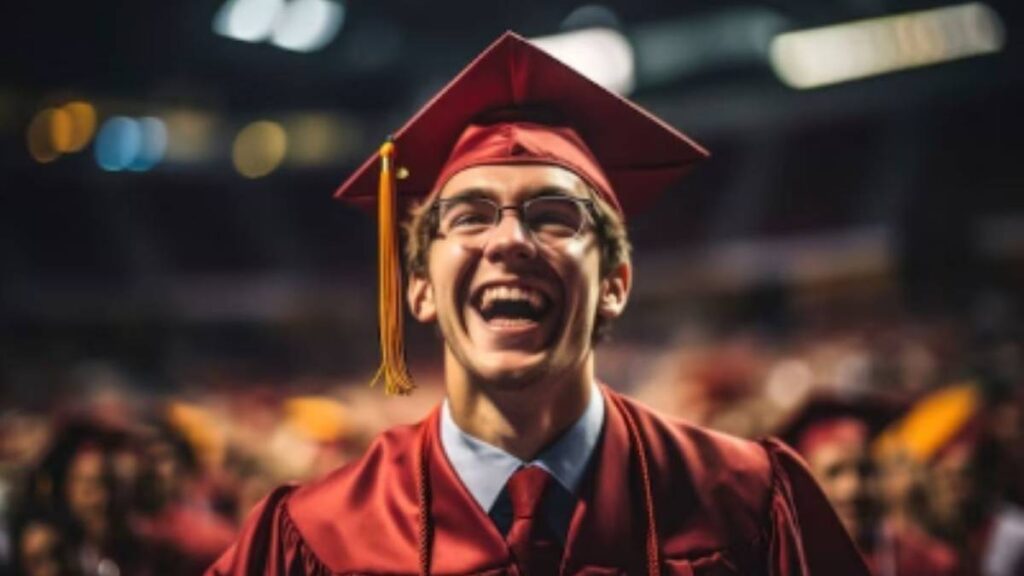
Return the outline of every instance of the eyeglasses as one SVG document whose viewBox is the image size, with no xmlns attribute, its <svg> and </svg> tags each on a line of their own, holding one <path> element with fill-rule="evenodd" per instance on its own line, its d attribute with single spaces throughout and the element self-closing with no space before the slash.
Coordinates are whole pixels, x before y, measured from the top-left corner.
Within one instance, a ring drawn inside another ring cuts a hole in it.
<svg viewBox="0 0 1024 576">
<path fill-rule="evenodd" d="M 594 221 L 593 202 L 589 199 L 566 196 L 541 196 L 524 201 L 518 205 L 501 205 L 491 199 L 480 197 L 451 198 L 438 200 L 432 207 L 436 235 L 468 241 L 481 237 L 499 225 L 504 212 L 510 210 L 515 211 L 521 223 L 537 241 L 547 244 L 551 244 L 578 237 L 584 230 L 588 222 Z"/>
</svg>

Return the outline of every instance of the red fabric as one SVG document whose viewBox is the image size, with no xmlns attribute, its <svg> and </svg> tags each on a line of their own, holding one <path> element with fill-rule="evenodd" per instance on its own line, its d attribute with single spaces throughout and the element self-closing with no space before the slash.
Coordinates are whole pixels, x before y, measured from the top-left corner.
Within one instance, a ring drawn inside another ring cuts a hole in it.
<svg viewBox="0 0 1024 576">
<path fill-rule="evenodd" d="M 809 455 L 822 446 L 836 443 L 847 444 L 867 444 L 869 432 L 866 424 L 854 418 L 844 417 L 837 417 L 810 424 L 801 434 L 795 447 L 802 455 Z"/>
<path fill-rule="evenodd" d="M 167 506 L 153 518 L 144 517 L 132 519 L 132 530 L 147 546 L 156 566 L 160 566 L 161 574 L 195 574 L 203 569 L 219 556 L 236 538 L 235 530 L 229 522 L 209 510 L 178 503 Z"/>
<path fill-rule="evenodd" d="M 911 524 L 900 529 L 889 523 L 883 523 L 878 540 L 870 551 L 866 551 L 866 558 L 872 573 L 899 576 L 953 576 L 962 575 L 957 556 L 953 549 L 928 535 L 921 529 Z"/>
<path fill-rule="evenodd" d="M 776 441 L 753 443 L 662 418 L 643 407 L 605 388 L 606 421 L 596 456 L 579 490 L 579 498 L 565 543 L 561 574 L 644 574 L 647 570 L 647 522 L 637 455 L 642 450 L 649 468 L 660 563 L 664 574 L 741 574 L 863 576 L 868 570 L 829 505 L 796 454 Z M 419 506 L 426 492 L 429 511 L 429 561 L 431 574 L 501 574 L 515 571 L 508 546 L 491 521 L 463 487 L 445 457 L 439 441 L 439 409 L 418 425 L 394 429 L 381 436 L 362 459 L 315 483 L 299 489 L 280 488 L 251 513 L 240 540 L 208 571 L 208 575 L 301 574 L 419 574 L 424 535 Z M 627 419 L 635 423 L 640 445 L 632 445 Z M 417 480 L 423 471 L 430 480 L 425 493 Z"/>
<path fill-rule="evenodd" d="M 540 124 L 571 128 L 575 136 L 586 143 L 586 154 L 593 156 L 593 168 L 580 161 L 579 149 L 562 152 L 561 142 L 554 157 L 592 183 L 601 193 L 612 192 L 626 215 L 643 208 L 682 177 L 709 153 L 683 134 L 631 102 L 599 86 L 519 36 L 509 31 L 487 48 L 393 135 L 397 165 L 406 168 L 407 176 L 397 182 L 399 197 L 419 200 L 435 189 L 454 146 L 469 126 L 509 111 L 520 111 L 512 118 L 542 117 Z M 334 197 L 363 204 L 375 203 L 378 191 L 379 155 L 373 154 L 337 190 Z"/>
<path fill-rule="evenodd" d="M 499 124 L 482 125 L 472 124 L 465 129 L 454 146 L 448 160 L 437 179 L 434 191 L 440 190 L 452 176 L 461 171 L 474 166 L 493 164 L 539 163 L 561 166 L 580 176 L 607 202 L 621 212 L 618 200 L 601 168 L 587 146 L 574 130 L 568 127 L 550 126 L 528 122 L 504 122 Z"/>
<path fill-rule="evenodd" d="M 519 469 L 509 479 L 507 487 L 513 509 L 513 520 L 506 539 L 516 564 L 523 573 L 533 576 L 552 576 L 558 574 L 559 564 L 562 554 L 562 547 L 545 526 L 540 513 L 541 509 L 540 505 L 552 480 L 551 476 L 541 468 L 533 466 Z"/>
</svg>

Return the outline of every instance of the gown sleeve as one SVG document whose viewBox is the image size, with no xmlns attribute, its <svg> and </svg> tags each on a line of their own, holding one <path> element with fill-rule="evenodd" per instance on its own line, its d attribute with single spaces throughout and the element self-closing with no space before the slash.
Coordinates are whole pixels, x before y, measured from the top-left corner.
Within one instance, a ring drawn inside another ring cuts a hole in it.
<svg viewBox="0 0 1024 576">
<path fill-rule="evenodd" d="M 255 506 L 243 526 L 238 538 L 205 573 L 205 576 L 278 576 L 300 574 L 315 576 L 328 573 L 310 552 L 292 522 L 284 505 L 295 486 L 282 486 L 277 488 Z"/>
<path fill-rule="evenodd" d="M 772 488 L 770 498 L 770 517 L 767 532 L 769 563 L 769 575 L 774 576 L 868 576 L 869 572 L 865 562 L 821 490 L 799 457 L 787 446 L 775 439 L 762 441 L 771 462 L 772 476 Z"/>
</svg>

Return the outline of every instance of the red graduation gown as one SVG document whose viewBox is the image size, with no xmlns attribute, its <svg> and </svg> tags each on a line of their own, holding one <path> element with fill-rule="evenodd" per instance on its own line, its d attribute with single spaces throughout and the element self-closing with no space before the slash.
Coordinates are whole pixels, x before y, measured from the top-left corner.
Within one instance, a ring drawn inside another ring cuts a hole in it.
<svg viewBox="0 0 1024 576">
<path fill-rule="evenodd" d="M 867 576 L 864 563 L 816 484 L 795 454 L 776 440 L 753 443 L 664 418 L 604 387 L 607 411 L 603 434 L 581 488 L 566 542 L 561 573 L 595 575 L 636 574 L 722 575 L 735 574 Z M 279 487 L 253 510 L 239 540 L 208 570 L 207 575 L 452 574 L 516 574 L 503 538 L 460 481 L 444 455 L 439 436 L 439 408 L 421 423 L 384 432 L 359 460 L 314 483 L 299 488 Z"/>
<path fill-rule="evenodd" d="M 864 551 L 866 561 L 873 574 L 885 574 L 893 576 L 962 576 L 964 572 L 959 566 L 958 559 L 953 549 L 927 534 L 919 527 L 912 525 L 898 528 L 890 522 L 883 522 L 876 540 L 872 549 Z"/>
</svg>

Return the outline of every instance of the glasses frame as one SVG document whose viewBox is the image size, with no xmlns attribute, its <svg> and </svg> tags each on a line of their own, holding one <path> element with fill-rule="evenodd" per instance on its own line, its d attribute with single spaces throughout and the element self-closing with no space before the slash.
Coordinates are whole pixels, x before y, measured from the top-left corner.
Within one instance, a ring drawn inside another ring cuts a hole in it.
<svg viewBox="0 0 1024 576">
<path fill-rule="evenodd" d="M 527 223 L 525 215 L 530 205 L 539 201 L 550 200 L 571 201 L 583 210 L 584 217 L 579 228 L 573 235 L 566 237 L 566 239 L 575 239 L 580 237 L 587 228 L 587 224 L 596 225 L 598 217 L 594 200 L 589 198 L 582 198 L 574 196 L 549 194 L 530 198 L 518 204 L 503 205 L 490 198 L 481 196 L 445 198 L 435 200 L 429 210 L 431 234 L 432 238 L 444 238 L 448 236 L 441 233 L 440 227 L 441 211 L 444 207 L 464 202 L 485 202 L 495 207 L 495 216 L 485 233 L 489 233 L 499 226 L 505 212 L 510 210 L 515 212 L 520 225 L 528 232 L 531 238 L 537 239 L 535 233 Z"/>
</svg>

